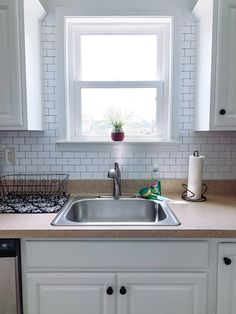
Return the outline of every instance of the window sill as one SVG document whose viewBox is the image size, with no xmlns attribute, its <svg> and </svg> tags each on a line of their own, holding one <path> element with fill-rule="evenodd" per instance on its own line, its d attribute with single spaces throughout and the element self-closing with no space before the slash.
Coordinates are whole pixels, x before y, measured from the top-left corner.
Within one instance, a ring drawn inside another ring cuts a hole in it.
<svg viewBox="0 0 236 314">
<path fill-rule="evenodd" d="M 142 152 L 149 151 L 156 151 L 158 148 L 158 151 L 176 151 L 181 142 L 176 140 L 164 141 L 156 141 L 148 139 L 149 140 L 126 140 L 122 141 L 100 140 L 58 140 L 56 143 L 59 150 L 64 151 L 72 150 L 77 151 L 110 151 L 115 149 L 120 150 L 138 151 Z"/>
</svg>

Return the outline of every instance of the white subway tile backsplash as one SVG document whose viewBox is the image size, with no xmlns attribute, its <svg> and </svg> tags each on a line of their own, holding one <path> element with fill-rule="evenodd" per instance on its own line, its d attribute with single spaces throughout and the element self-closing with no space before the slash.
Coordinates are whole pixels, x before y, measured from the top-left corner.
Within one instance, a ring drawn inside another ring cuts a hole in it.
<svg viewBox="0 0 236 314">
<path fill-rule="evenodd" d="M 56 159 L 56 164 L 59 165 L 67 165 L 68 164 L 68 160 L 66 159 Z"/>
<path fill-rule="evenodd" d="M 48 158 L 50 159 L 44 159 L 45 163 L 45 165 L 55 165 L 56 161 L 55 163 L 55 159 Z"/>
<path fill-rule="evenodd" d="M 81 158 L 81 165 L 92 165 L 92 159 L 90 158 L 85 158 L 87 159 Z"/>
<path fill-rule="evenodd" d="M 26 172 L 26 166 L 14 166 L 14 168 L 13 172 L 18 173 L 22 173 Z"/>
<path fill-rule="evenodd" d="M 44 159 L 36 158 L 38 159 L 32 159 L 32 165 L 43 165 L 44 163 Z"/>
<path fill-rule="evenodd" d="M 82 180 L 83 179 L 90 179 L 95 178 L 92 173 L 88 172 L 81 172 L 80 176 Z"/>
<path fill-rule="evenodd" d="M 75 152 L 75 158 L 86 158 L 86 152 Z"/>
<path fill-rule="evenodd" d="M 64 165 L 63 168 L 63 172 L 69 173 L 70 172 L 74 172 L 75 170 L 75 166 L 71 165 Z"/>
<path fill-rule="evenodd" d="M 20 138 L 17 137 L 13 138 L 12 142 L 14 143 L 12 144 L 25 144 L 25 138 Z"/>
<path fill-rule="evenodd" d="M 73 158 L 69 158 L 68 161 L 68 165 L 80 165 L 81 162 L 79 158 L 75 159 Z"/>
<path fill-rule="evenodd" d="M 79 172 L 83 172 L 86 171 L 86 166 L 84 165 L 79 166 L 75 165 L 75 171 Z"/>
<path fill-rule="evenodd" d="M 51 167 L 51 172 L 62 172 L 63 171 L 63 167 L 60 165 L 55 165 L 57 166 L 53 165 Z"/>
<path fill-rule="evenodd" d="M 21 145 L 23 144 L 19 145 L 19 149 L 18 147 L 19 151 L 21 151 L 28 152 L 32 150 L 31 147 L 31 145 Z"/>
<path fill-rule="evenodd" d="M 42 165 L 44 166 L 39 165 L 38 168 L 38 172 L 41 173 L 50 173 L 51 169 L 50 166 Z"/>
<path fill-rule="evenodd" d="M 99 158 L 110 158 L 110 152 L 99 152 L 98 155 Z"/>
<path fill-rule="evenodd" d="M 98 172 L 98 166 L 96 165 L 90 165 L 92 166 L 87 166 L 87 171 L 92 172 Z"/>
<path fill-rule="evenodd" d="M 141 165 L 150 165 L 151 163 L 151 159 L 147 158 L 143 158 L 145 159 L 139 159 L 140 166 Z"/>
</svg>

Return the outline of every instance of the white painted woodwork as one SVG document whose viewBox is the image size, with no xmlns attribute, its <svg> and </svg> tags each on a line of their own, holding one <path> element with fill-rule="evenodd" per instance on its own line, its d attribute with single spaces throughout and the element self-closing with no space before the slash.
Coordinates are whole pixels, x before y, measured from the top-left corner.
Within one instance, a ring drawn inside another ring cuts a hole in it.
<svg viewBox="0 0 236 314">
<path fill-rule="evenodd" d="M 199 0 L 196 5 L 193 11 L 198 23 L 197 37 L 196 76 L 195 123 L 195 131 L 222 130 L 236 130 L 236 62 L 235 58 L 236 50 L 236 39 L 235 35 L 236 23 L 236 0 Z M 220 114 L 221 109 L 226 111 L 225 115 Z"/>
<path fill-rule="evenodd" d="M 10 126 L 20 127 L 23 123 L 22 110 L 22 99 L 21 76 L 20 56 L 19 27 L 18 4 L 18 0 L 0 0 L 0 72 L 0 128 Z"/>
<path fill-rule="evenodd" d="M 217 59 L 216 59 L 218 68 L 216 74 L 216 99 L 215 101 L 216 107 L 214 124 L 218 127 L 222 128 L 226 127 L 230 129 L 236 129 L 236 56 L 236 38 L 235 34 L 236 26 L 236 0 L 219 0 L 218 17 L 219 19 L 217 32 L 219 37 L 217 43 Z M 226 115 L 219 115 L 221 109 L 226 109 Z"/>
<path fill-rule="evenodd" d="M 104 270 L 115 268 L 130 268 L 134 269 L 143 268 L 148 269 L 165 268 L 185 269 L 204 268 L 208 267 L 208 241 L 142 241 L 85 241 L 66 241 L 42 240 L 38 241 L 32 240 L 27 240 L 25 246 L 26 266 L 31 269 L 35 269 L 39 268 L 44 269 L 63 269 L 69 267 L 74 269 L 83 268 L 90 269 L 94 268 Z"/>
<path fill-rule="evenodd" d="M 54 313 L 61 314 L 68 313 L 73 314 L 77 313 L 84 314 L 154 314 L 158 313 L 165 314 L 206 314 L 208 295 L 210 294 L 208 281 L 209 257 L 209 241 L 205 240 L 133 240 L 101 240 L 49 239 L 29 240 L 22 241 L 22 261 L 24 314 L 49 314 Z M 120 289 L 123 285 L 128 292 L 124 295 L 120 295 Z M 108 295 L 106 291 L 109 286 L 113 289 L 113 295 Z"/>
<path fill-rule="evenodd" d="M 236 293 L 236 243 L 223 243 L 219 245 L 218 266 L 218 278 L 217 301 L 217 314 L 224 314 L 228 313 L 232 314 L 236 314 L 236 297 L 235 299 Z M 232 262 L 230 265 L 226 265 L 223 260 L 224 256 L 230 258 Z"/>
<path fill-rule="evenodd" d="M 118 287 L 119 290 L 122 286 L 126 288 L 127 292 L 124 296 L 118 293 L 117 308 L 117 314 L 154 314 L 158 313 L 165 314 L 202 314 L 206 313 L 207 295 L 207 275 L 204 273 L 135 273 L 119 274 L 117 275 Z"/>
<path fill-rule="evenodd" d="M 106 292 L 108 287 L 113 287 L 115 290 L 116 281 L 115 283 L 116 274 L 102 273 L 29 273 L 26 275 L 27 295 L 27 305 L 25 314 L 89 314 L 114 314 L 116 311 L 115 305 L 116 306 L 114 294 L 109 296 Z"/>
<path fill-rule="evenodd" d="M 41 64 L 40 41 L 40 26 L 39 22 L 45 15 L 45 11 L 38 0 L 0 0 L 0 83 L 0 92 L 1 96 L 0 105 L 0 129 L 5 130 L 42 130 L 42 102 L 41 79 Z"/>
</svg>

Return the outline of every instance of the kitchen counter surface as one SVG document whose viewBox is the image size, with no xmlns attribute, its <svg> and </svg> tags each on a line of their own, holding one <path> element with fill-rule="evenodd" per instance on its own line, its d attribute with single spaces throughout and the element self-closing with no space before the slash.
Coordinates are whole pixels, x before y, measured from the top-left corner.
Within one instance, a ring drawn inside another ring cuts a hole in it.
<svg viewBox="0 0 236 314">
<path fill-rule="evenodd" d="M 135 227 L 131 226 L 109 227 L 76 227 L 52 226 L 51 222 L 57 214 L 0 214 L 0 237 L 3 238 L 91 238 L 196 238 L 206 237 L 211 238 L 231 238 L 236 237 L 236 194 L 223 195 L 216 194 L 212 195 L 207 195 L 207 202 L 187 202 L 183 200 L 178 196 L 174 195 L 167 195 L 174 201 L 170 206 L 181 222 L 179 226 Z"/>
</svg>

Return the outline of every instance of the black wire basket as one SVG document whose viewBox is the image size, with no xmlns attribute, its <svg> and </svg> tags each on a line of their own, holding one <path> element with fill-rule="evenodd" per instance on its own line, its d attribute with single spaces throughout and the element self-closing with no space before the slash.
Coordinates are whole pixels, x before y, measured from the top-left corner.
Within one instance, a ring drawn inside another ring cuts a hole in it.
<svg viewBox="0 0 236 314">
<path fill-rule="evenodd" d="M 69 178 L 69 174 L 11 174 L 0 177 L 0 194 L 4 197 L 10 195 L 40 195 L 44 196 L 45 195 L 62 195 L 66 193 L 68 185 Z"/>
</svg>

